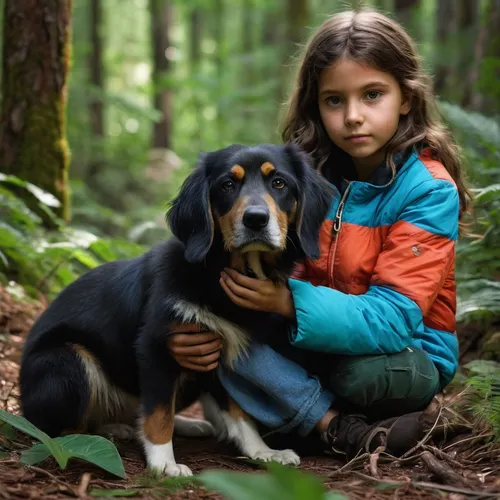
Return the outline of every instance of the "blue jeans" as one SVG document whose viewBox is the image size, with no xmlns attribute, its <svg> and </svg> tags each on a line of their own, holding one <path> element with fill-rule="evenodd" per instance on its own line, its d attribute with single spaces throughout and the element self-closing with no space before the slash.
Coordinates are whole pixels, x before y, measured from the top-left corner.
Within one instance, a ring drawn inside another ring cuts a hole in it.
<svg viewBox="0 0 500 500">
<path fill-rule="evenodd" d="M 396 416 L 425 409 L 440 388 L 439 372 L 425 351 L 410 346 L 400 353 L 357 356 L 343 356 L 313 352 L 293 347 L 287 343 L 274 347 L 254 341 L 249 348 L 248 357 L 239 357 L 232 372 L 219 363 L 218 374 L 222 384 L 232 398 L 246 412 L 270 430 L 266 436 L 276 433 L 296 433 L 300 436 L 307 436 L 330 407 L 341 410 L 363 413 L 371 420 Z"/>
<path fill-rule="evenodd" d="M 254 341 L 249 348 L 247 357 L 240 357 L 236 362 L 232 372 L 221 363 L 217 369 L 221 383 L 235 402 L 247 413 L 271 430 L 268 434 L 275 432 L 287 433 L 293 430 L 301 436 L 308 435 L 332 404 L 334 397 L 332 393 L 322 388 L 319 378 L 309 373 L 299 364 L 289 359 L 268 345 Z"/>
</svg>

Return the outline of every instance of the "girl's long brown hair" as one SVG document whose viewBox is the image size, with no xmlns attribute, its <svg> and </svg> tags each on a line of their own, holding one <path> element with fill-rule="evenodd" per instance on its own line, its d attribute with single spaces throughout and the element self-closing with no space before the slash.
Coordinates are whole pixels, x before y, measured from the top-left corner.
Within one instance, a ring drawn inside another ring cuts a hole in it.
<svg viewBox="0 0 500 500">
<path fill-rule="evenodd" d="M 336 147 L 328 137 L 320 116 L 318 104 L 318 81 L 321 70 L 331 66 L 343 56 L 391 74 L 398 81 L 404 96 L 411 101 L 411 111 L 406 115 L 401 115 L 398 129 L 387 146 L 387 161 L 394 171 L 394 154 L 413 145 L 430 148 L 433 157 L 441 161 L 455 182 L 458 189 L 460 204 L 460 220 L 468 208 L 471 196 L 464 179 L 459 148 L 450 132 L 445 126 L 436 106 L 431 80 L 424 72 L 413 40 L 397 22 L 376 11 L 364 9 L 357 11 L 348 11 L 335 15 L 324 22 L 310 40 L 302 57 L 294 89 L 287 105 L 281 138 L 286 142 L 295 142 L 311 155 L 315 161 L 317 168 L 321 168 L 328 158 L 335 157 Z"/>
</svg>

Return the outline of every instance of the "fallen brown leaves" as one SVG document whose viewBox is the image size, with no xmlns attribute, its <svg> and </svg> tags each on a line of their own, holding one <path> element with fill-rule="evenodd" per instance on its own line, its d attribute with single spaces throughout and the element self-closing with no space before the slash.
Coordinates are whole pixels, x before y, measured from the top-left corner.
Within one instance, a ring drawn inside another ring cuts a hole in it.
<svg viewBox="0 0 500 500">
<path fill-rule="evenodd" d="M 300 469 L 320 475 L 327 489 L 341 492 L 353 499 L 385 499 L 403 496 L 410 500 L 428 498 L 458 500 L 468 498 L 491 499 L 500 497 L 500 445 L 490 441 L 491 433 L 459 408 L 462 395 L 458 394 L 436 400 L 435 406 L 429 409 L 429 431 L 421 442 L 401 458 L 390 457 L 380 448 L 376 453 L 361 455 L 347 463 L 334 456 L 303 456 Z M 19 463 L 20 451 L 32 445 L 28 437 L 18 434 L 18 439 L 8 457 L 0 461 L 0 500 L 35 498 L 45 500 L 58 500 L 70 498 L 89 499 L 92 489 L 135 489 L 140 493 L 132 498 L 153 499 L 158 491 L 144 486 L 145 463 L 139 444 L 134 442 L 116 442 L 128 477 L 124 480 L 118 480 L 93 465 L 75 460 L 70 462 L 66 470 L 61 470 L 52 458 L 35 467 Z M 24 336 L 45 305 L 39 302 L 18 302 L 0 286 L 0 408 L 15 413 L 19 412 L 17 381 L 20 357 Z M 212 440 L 188 439 L 178 437 L 174 446 L 177 460 L 189 466 L 195 474 L 208 469 L 221 469 L 257 473 L 259 469 L 240 458 L 233 446 Z M 222 499 L 222 496 L 198 487 L 193 487 L 167 495 L 171 499 Z M 201 412 L 200 407 L 196 404 L 186 413 L 199 418 Z"/>
</svg>

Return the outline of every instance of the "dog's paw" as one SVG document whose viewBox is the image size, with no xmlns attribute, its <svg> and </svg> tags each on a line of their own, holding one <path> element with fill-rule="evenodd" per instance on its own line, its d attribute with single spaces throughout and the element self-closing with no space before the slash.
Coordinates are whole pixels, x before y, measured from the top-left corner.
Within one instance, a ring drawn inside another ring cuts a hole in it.
<svg viewBox="0 0 500 500">
<path fill-rule="evenodd" d="M 126 424 L 118 423 L 112 424 L 106 424 L 102 426 L 97 429 L 97 434 L 104 436 L 110 436 L 117 439 L 126 441 L 133 440 L 136 436 L 136 432 L 132 426 Z"/>
<path fill-rule="evenodd" d="M 281 450 L 277 450 L 267 449 L 269 450 L 259 451 L 250 458 L 260 460 L 267 462 L 277 462 L 284 465 L 294 465 L 296 466 L 300 464 L 300 458 L 294 451 L 290 449 Z"/>
<path fill-rule="evenodd" d="M 211 423 L 205 420 L 197 419 L 186 417 L 180 415 L 176 415 L 174 422 L 174 432 L 180 436 L 189 437 L 211 437 L 215 435 L 214 429 Z"/>
<path fill-rule="evenodd" d="M 170 477 L 179 477 L 183 476 L 184 477 L 194 475 L 190 468 L 185 465 L 173 463 L 174 464 L 166 464 L 163 470 L 164 474 Z"/>
</svg>

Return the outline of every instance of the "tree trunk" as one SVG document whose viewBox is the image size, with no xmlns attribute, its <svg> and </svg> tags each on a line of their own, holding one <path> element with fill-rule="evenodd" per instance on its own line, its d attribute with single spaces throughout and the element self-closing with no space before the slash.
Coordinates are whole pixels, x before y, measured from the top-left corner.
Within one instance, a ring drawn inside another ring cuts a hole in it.
<svg viewBox="0 0 500 500">
<path fill-rule="evenodd" d="M 394 0 L 394 9 L 396 17 L 401 24 L 407 28 L 408 28 L 411 22 L 411 18 L 412 10 L 419 6 L 419 0 Z"/>
<path fill-rule="evenodd" d="M 215 0 L 215 7 L 214 38 L 216 42 L 216 50 L 214 55 L 217 72 L 218 86 L 223 87 L 225 53 L 224 42 L 225 15 L 226 9 L 224 0 Z M 221 106 L 219 104 L 217 111 L 217 126 L 218 140 L 223 143 L 224 141 L 225 122 L 224 124 L 225 117 Z"/>
<path fill-rule="evenodd" d="M 477 80 L 480 61 L 481 60 L 484 42 L 484 30 L 482 30 L 479 13 L 480 12 L 478 0 L 460 0 L 458 8 L 458 31 L 460 37 L 456 84 L 462 86 L 461 104 L 465 107 L 469 107 L 473 101 L 474 85 Z"/>
<path fill-rule="evenodd" d="M 481 95 L 478 104 L 480 111 L 486 114 L 495 115 L 500 112 L 500 92 L 498 84 L 500 80 L 500 0 L 489 0 L 486 12 L 486 26 L 484 44 L 484 56 L 481 62 L 480 76 L 479 81 Z"/>
<path fill-rule="evenodd" d="M 202 27 L 203 28 L 201 7 L 195 5 L 191 12 L 189 20 L 190 37 L 189 54 L 189 58 L 191 70 L 191 76 L 195 76 L 198 81 L 198 73 L 200 72 L 201 60 Z M 204 121 L 202 111 L 202 103 L 197 89 L 195 87 L 192 99 L 193 112 L 196 117 L 196 128 L 192 138 L 193 145 L 197 150 L 201 146 L 204 127 Z"/>
<path fill-rule="evenodd" d="M 439 59 L 436 65 L 434 84 L 436 93 L 440 96 L 444 94 L 451 75 L 453 71 L 453 60 L 449 45 L 451 34 L 456 30 L 456 7 L 455 0 L 440 0 L 437 6 L 436 14 L 437 16 L 436 24 L 437 30 L 437 37 L 436 42 L 437 46 L 441 48 L 440 61 Z"/>
<path fill-rule="evenodd" d="M 241 86 L 246 89 L 251 89 L 255 82 L 256 76 L 255 74 L 253 46 L 253 0 L 243 0 L 241 24 L 242 64 L 242 71 L 240 76 Z M 252 113 L 251 106 L 248 99 L 244 98 L 241 102 L 241 118 L 239 136 L 239 141 L 248 141 L 251 139 L 246 136 L 248 133 L 248 124 L 251 120 Z"/>
<path fill-rule="evenodd" d="M 65 127 L 66 123 L 67 79 L 69 68 L 70 33 L 72 0 L 4 0 L 2 106 L 0 129 L 0 170 L 8 174 L 16 175 L 51 193 L 61 202 L 61 206 L 56 212 L 65 219 L 69 220 L 69 208 L 67 183 L 69 164 L 69 155 Z"/>
<path fill-rule="evenodd" d="M 101 0 L 91 0 L 90 7 L 90 28 L 91 52 L 89 58 L 90 82 L 96 92 L 102 93 L 104 89 L 103 62 L 102 58 L 103 50 L 103 39 L 102 34 L 103 26 L 102 5 Z M 98 147 L 94 149 L 91 162 L 87 174 L 87 178 L 91 181 L 99 172 L 102 168 L 102 145 L 104 137 L 104 110 L 101 96 L 95 96 L 89 104 L 89 112 L 90 116 L 91 132 L 95 143 Z"/>
<path fill-rule="evenodd" d="M 154 107 L 162 113 L 162 120 L 154 124 L 152 147 L 156 148 L 171 149 L 171 143 L 172 121 L 171 102 L 172 98 L 170 89 L 158 88 L 160 80 L 170 71 L 170 62 L 168 56 L 168 50 L 170 46 L 169 36 L 169 32 L 171 21 L 171 6 L 167 0 L 151 0 L 150 6 L 152 33 L 153 73 L 152 77 L 155 86 L 154 101 Z"/>
<path fill-rule="evenodd" d="M 287 44 L 285 41 L 286 51 L 284 61 L 285 67 L 283 68 L 278 94 L 280 103 L 285 99 L 290 89 L 286 87 L 290 81 L 290 71 L 289 67 L 290 62 L 301 50 L 300 44 L 306 44 L 306 28 L 309 24 L 309 9 L 308 0 L 286 0 L 286 38 Z"/>
</svg>

